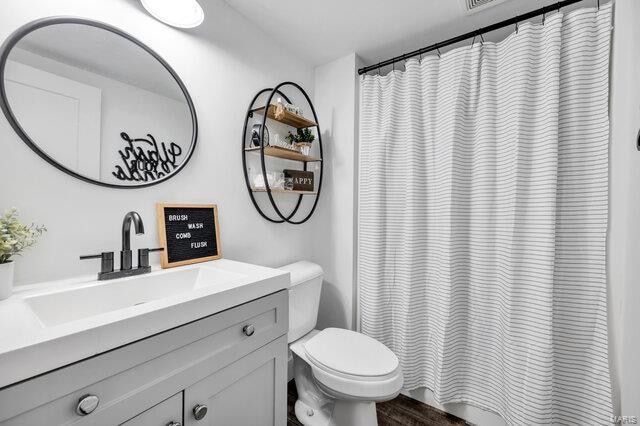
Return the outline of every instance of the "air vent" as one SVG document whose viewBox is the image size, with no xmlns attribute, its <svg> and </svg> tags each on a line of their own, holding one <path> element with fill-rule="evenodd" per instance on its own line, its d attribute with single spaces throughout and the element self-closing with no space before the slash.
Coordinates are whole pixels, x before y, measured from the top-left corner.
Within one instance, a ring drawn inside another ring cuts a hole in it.
<svg viewBox="0 0 640 426">
<path fill-rule="evenodd" d="M 472 13 L 486 9 L 490 7 L 506 1 L 507 0 L 462 0 L 465 8 L 468 13 Z"/>
</svg>

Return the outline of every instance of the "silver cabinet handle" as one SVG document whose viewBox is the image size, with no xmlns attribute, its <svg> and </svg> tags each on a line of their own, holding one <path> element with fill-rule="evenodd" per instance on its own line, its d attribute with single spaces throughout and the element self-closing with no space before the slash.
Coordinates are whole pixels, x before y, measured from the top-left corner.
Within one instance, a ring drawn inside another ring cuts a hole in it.
<svg viewBox="0 0 640 426">
<path fill-rule="evenodd" d="M 208 410 L 206 405 L 202 405 L 198 404 L 193 409 L 193 414 L 195 419 L 199 421 L 203 419 L 206 415 Z"/>
<path fill-rule="evenodd" d="M 166 426 L 181 426 L 183 425 L 179 422 L 175 421 L 168 422 Z"/>
<path fill-rule="evenodd" d="M 245 335 L 247 336 L 251 336 L 253 335 L 255 331 L 255 327 L 251 324 L 248 324 L 244 326 L 242 330 Z"/>
<path fill-rule="evenodd" d="M 80 398 L 76 407 L 76 413 L 83 416 L 90 414 L 98 407 L 99 403 L 99 397 L 95 395 L 87 394 Z"/>
</svg>

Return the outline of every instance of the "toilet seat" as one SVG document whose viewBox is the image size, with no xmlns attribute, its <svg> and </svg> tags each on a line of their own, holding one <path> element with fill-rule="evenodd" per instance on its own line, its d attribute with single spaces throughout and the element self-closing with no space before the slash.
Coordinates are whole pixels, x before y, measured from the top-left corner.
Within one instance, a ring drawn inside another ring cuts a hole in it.
<svg viewBox="0 0 640 426">
<path fill-rule="evenodd" d="M 336 374 L 365 380 L 385 377 L 397 370 L 399 365 L 396 355 L 384 345 L 378 341 L 361 333 L 339 328 L 328 328 L 318 333 L 305 343 L 305 352 L 308 358 L 319 367 Z"/>
<path fill-rule="evenodd" d="M 356 400 L 382 401 L 394 398 L 398 393 L 402 385 L 403 379 L 398 360 L 394 353 L 381 343 L 374 339 L 363 334 L 344 329 L 328 328 L 316 334 L 304 343 L 304 349 L 305 357 L 312 369 L 313 375 L 324 392 L 338 398 Z"/>
</svg>

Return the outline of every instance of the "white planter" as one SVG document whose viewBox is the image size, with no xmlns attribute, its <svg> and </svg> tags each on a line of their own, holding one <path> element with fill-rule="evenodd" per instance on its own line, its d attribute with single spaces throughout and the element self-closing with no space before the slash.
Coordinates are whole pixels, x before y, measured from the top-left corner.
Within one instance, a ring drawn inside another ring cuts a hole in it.
<svg viewBox="0 0 640 426">
<path fill-rule="evenodd" d="M 0 264 L 0 300 L 4 300 L 10 296 L 12 292 L 14 277 L 14 261 L 9 262 Z"/>
<path fill-rule="evenodd" d="M 306 143 L 296 143 L 297 148 L 298 148 L 302 155 L 308 156 L 310 154 L 311 144 L 312 143 L 308 143 L 304 142 Z"/>
</svg>

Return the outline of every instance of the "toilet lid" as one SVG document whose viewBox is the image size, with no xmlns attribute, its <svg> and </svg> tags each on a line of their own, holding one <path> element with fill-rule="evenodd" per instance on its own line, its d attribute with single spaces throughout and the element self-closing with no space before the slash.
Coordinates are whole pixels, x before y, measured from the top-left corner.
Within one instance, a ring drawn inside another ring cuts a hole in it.
<svg viewBox="0 0 640 426">
<path fill-rule="evenodd" d="M 317 365 L 324 366 L 343 374 L 371 377 L 388 375 L 396 370 L 399 364 L 396 355 L 382 343 L 366 335 L 348 330 L 333 328 L 327 328 L 317 334 L 305 343 L 305 351 L 308 357 Z"/>
</svg>

